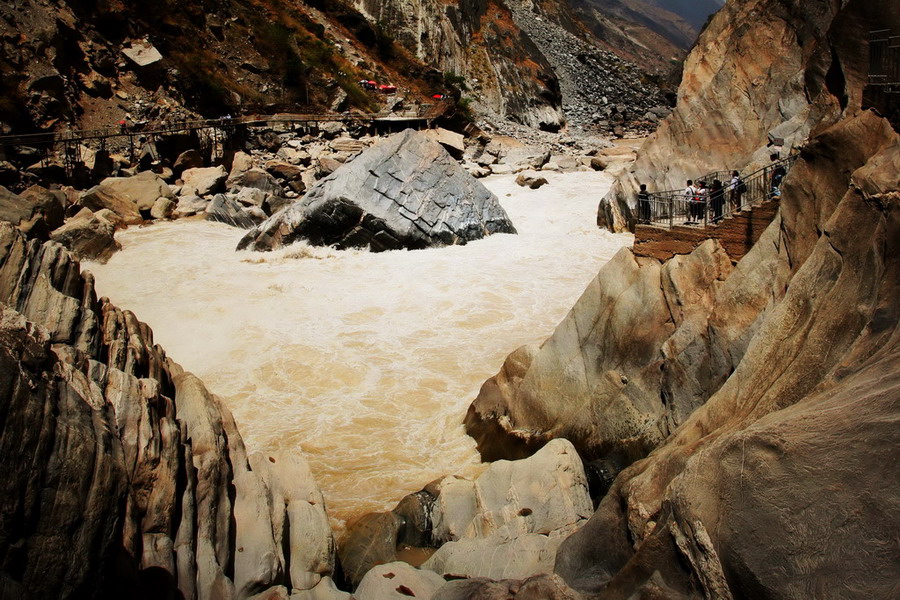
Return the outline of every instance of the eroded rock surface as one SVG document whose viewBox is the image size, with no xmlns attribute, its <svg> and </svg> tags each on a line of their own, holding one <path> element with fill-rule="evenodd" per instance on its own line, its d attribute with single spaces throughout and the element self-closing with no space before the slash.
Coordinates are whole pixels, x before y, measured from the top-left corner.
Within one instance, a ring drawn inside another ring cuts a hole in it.
<svg viewBox="0 0 900 600">
<path fill-rule="evenodd" d="M 651 191 L 685 188 L 685 181 L 713 171 L 737 169 L 750 171 L 768 162 L 774 139 L 783 141 L 782 154 L 802 144 L 814 133 L 859 110 L 867 77 L 868 61 L 866 40 L 870 30 L 879 28 L 891 11 L 889 4 L 857 1 L 837 3 L 826 0 L 751 0 L 726 3 L 703 32 L 684 65 L 684 76 L 678 91 L 679 102 L 674 111 L 648 139 L 630 172 L 619 179 L 601 203 L 597 224 L 619 232 L 633 225 L 633 215 L 639 183 L 646 183 Z"/>
<path fill-rule="evenodd" d="M 404 498 L 392 512 L 368 514 L 349 527 L 340 547 L 341 563 L 350 582 L 355 585 L 372 566 L 396 560 L 398 544 L 439 549 L 420 567 L 444 575 L 509 579 L 521 579 L 551 571 L 557 549 L 562 540 L 584 523 L 593 510 L 581 459 L 567 440 L 554 440 L 529 459 L 518 461 L 497 461 L 474 481 L 451 476 L 444 477 L 430 484 L 423 490 Z"/>
<path fill-rule="evenodd" d="M 417 249 L 434 246 L 461 244 L 495 233 L 515 233 L 515 229 L 494 195 L 458 165 L 442 147 L 422 134 L 408 130 L 369 149 L 312 187 L 302 199 L 253 228 L 241 241 L 237 249 L 269 250 L 303 239 L 315 245 L 333 245 L 339 248 L 368 247 L 374 251 L 402 248 Z"/>
<path fill-rule="evenodd" d="M 653 454 L 622 472 L 587 526 L 562 545 L 555 570 L 577 589 L 607 598 L 653 595 L 684 598 L 733 597 L 776 598 L 816 596 L 819 590 L 839 590 L 853 597 L 892 597 L 896 584 L 893 574 L 900 566 L 893 548 L 900 511 L 893 457 L 900 442 L 897 426 L 900 400 L 900 305 L 897 301 L 900 278 L 900 183 L 897 178 L 900 138 L 886 121 L 866 112 L 820 134 L 805 150 L 783 189 L 781 222 L 768 242 L 760 242 L 745 259 L 778 263 L 788 285 L 782 294 L 772 295 L 746 337 L 742 359 L 720 387 Z M 741 316 L 735 305 L 721 305 L 719 319 Z M 714 365 L 713 354 L 703 358 L 697 365 Z"/>
<path fill-rule="evenodd" d="M 29 241 L 10 223 L 0 223 L 0 442 L 6 474 L 0 489 L 0 591 L 4 597 L 60 597 L 83 598 L 135 597 L 138 592 L 154 598 L 178 596 L 205 599 L 248 598 L 266 590 L 303 591 L 327 584 L 334 565 L 334 552 L 323 501 L 301 457 L 267 457 L 250 462 L 231 415 L 195 376 L 182 371 L 153 340 L 152 331 L 132 314 L 96 297 L 92 279 L 58 243 Z"/>
</svg>

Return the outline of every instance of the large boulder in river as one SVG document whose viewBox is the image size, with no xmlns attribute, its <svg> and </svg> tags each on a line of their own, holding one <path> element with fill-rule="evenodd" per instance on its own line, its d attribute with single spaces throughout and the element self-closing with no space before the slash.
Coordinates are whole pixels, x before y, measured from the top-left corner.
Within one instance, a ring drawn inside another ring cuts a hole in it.
<svg viewBox="0 0 900 600">
<path fill-rule="evenodd" d="M 368 247 L 374 251 L 403 248 L 412 249 L 465 243 L 493 233 L 515 233 L 515 229 L 495 196 L 469 174 L 437 143 L 430 140 L 423 134 L 408 130 L 369 149 L 316 184 L 302 199 L 268 219 L 248 233 L 240 242 L 238 249 L 269 250 L 303 239 L 315 245 L 332 245 L 339 248 Z"/>
</svg>

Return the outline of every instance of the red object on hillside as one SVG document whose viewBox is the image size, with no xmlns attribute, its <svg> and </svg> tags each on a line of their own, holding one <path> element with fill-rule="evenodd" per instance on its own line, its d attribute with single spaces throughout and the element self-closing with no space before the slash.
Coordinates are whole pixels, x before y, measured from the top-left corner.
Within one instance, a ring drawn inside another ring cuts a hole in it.
<svg viewBox="0 0 900 600">
<path fill-rule="evenodd" d="M 393 85 L 388 84 L 384 84 L 379 86 L 379 91 L 387 94 L 394 93 L 397 91 L 397 87 Z"/>
<path fill-rule="evenodd" d="M 367 90 L 376 90 L 378 85 L 376 81 L 372 80 L 362 80 L 358 82 L 360 86 Z"/>
</svg>

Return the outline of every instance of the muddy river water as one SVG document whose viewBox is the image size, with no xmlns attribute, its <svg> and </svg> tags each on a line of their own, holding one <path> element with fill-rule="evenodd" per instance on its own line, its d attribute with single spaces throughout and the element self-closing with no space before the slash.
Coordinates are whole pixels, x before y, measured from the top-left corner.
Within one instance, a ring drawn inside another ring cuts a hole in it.
<svg viewBox="0 0 900 600">
<path fill-rule="evenodd" d="M 375 253 L 314 248 L 301 243 L 273 253 L 234 252 L 242 231 L 217 223 L 181 221 L 131 229 L 117 234 L 124 248 L 105 265 L 84 263 L 96 278 L 98 292 L 148 323 L 169 356 L 200 377 L 230 407 L 250 451 L 302 449 L 311 464 L 337 526 L 355 514 L 392 507 L 397 500 L 443 474 L 475 475 L 481 468 L 474 442 L 465 435 L 461 421 L 484 380 L 497 372 L 505 357 L 521 344 L 546 339 L 599 270 L 632 237 L 599 230 L 595 224 L 597 203 L 613 180 L 603 173 L 548 174 L 549 184 L 538 190 L 517 187 L 512 176 L 494 176 L 482 180 L 500 199 L 520 234 L 495 236 L 463 246 L 428 250 Z"/>
</svg>

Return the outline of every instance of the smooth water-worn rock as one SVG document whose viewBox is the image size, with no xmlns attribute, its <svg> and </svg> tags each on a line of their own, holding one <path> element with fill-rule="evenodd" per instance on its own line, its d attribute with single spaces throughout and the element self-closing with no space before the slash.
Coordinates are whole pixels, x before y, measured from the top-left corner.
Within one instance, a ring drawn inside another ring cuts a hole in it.
<svg viewBox="0 0 900 600">
<path fill-rule="evenodd" d="M 475 513 L 460 534 L 443 545 L 421 567 L 443 574 L 489 577 L 496 579 L 519 579 L 550 571 L 559 545 L 563 539 L 578 528 L 593 511 L 581 459 L 570 442 L 560 439 L 551 442 L 529 459 L 518 461 L 497 461 L 474 482 Z M 440 505 L 435 505 L 434 512 L 440 511 Z"/>
<path fill-rule="evenodd" d="M 374 567 L 365 575 L 354 593 L 354 597 L 360 600 L 394 600 L 401 600 L 412 597 L 430 599 L 433 595 L 445 582 L 444 578 L 431 571 L 417 569 L 403 562 L 392 562 Z"/>
<path fill-rule="evenodd" d="M 266 458 L 251 465 L 231 415 L 201 381 L 172 362 L 153 340 L 152 331 L 132 314 L 96 297 L 92 279 L 59 243 L 28 241 L 11 223 L 0 224 L 0 438 L 6 476 L 0 484 L 0 585 L 3 597 L 40 598 L 182 597 L 214 600 L 252 597 L 271 589 L 274 595 L 317 588 L 335 567 L 334 550 L 321 497 L 301 456 Z"/>
<path fill-rule="evenodd" d="M 400 543 L 422 548 L 439 548 L 421 567 L 446 575 L 519 579 L 551 571 L 558 545 L 565 537 L 577 529 L 591 515 L 592 507 L 582 462 L 567 440 L 554 440 L 534 456 L 522 461 L 497 461 L 474 481 L 448 476 L 431 483 L 421 491 L 405 497 L 392 512 L 370 513 L 348 527 L 339 549 L 342 567 L 351 584 L 356 585 L 374 565 L 397 560 L 397 548 Z"/>
<path fill-rule="evenodd" d="M 303 239 L 315 245 L 332 245 L 340 248 L 367 247 L 374 251 L 403 248 L 412 249 L 464 243 L 495 233 L 515 233 L 515 229 L 494 195 L 459 166 L 440 145 L 430 140 L 423 134 L 407 130 L 367 150 L 352 161 L 314 186 L 302 199 L 273 216 L 249 232 L 240 242 L 238 249 L 269 250 Z"/>
<path fill-rule="evenodd" d="M 82 192 L 78 201 L 81 206 L 96 212 L 103 210 L 108 210 L 116 214 L 124 225 L 141 224 L 143 220 L 141 214 L 134 202 L 111 187 L 99 185 Z"/>
<path fill-rule="evenodd" d="M 214 167 L 202 167 L 188 168 L 182 173 L 181 178 L 183 182 L 181 195 L 196 196 L 206 196 L 224 191 L 224 187 L 228 174 L 222 166 Z"/>
<path fill-rule="evenodd" d="M 707 330 L 747 331 L 730 345 L 720 345 L 721 332 L 691 352 L 704 335 L 701 330 L 680 340 L 679 382 L 700 374 L 715 374 L 717 355 L 738 350 L 742 357 L 706 401 L 647 458 L 623 470 L 586 527 L 562 544 L 555 570 L 576 588 L 603 598 L 642 596 L 787 598 L 816 596 L 819 590 L 838 590 L 852 597 L 891 597 L 897 584 L 892 574 L 900 565 L 893 547 L 900 510 L 892 458 L 900 441 L 897 425 L 900 392 L 900 305 L 897 301 L 900 278 L 900 183 L 897 178 L 900 138 L 885 120 L 865 112 L 819 134 L 804 151 L 781 190 L 781 218 L 726 279 Z M 784 291 L 758 297 L 762 275 L 743 270 L 747 266 L 774 264 Z M 754 317 L 743 309 L 745 300 L 765 308 Z"/>
<path fill-rule="evenodd" d="M 143 171 L 131 177 L 110 177 L 103 180 L 99 185 L 102 190 L 121 199 L 127 200 L 134 204 L 138 211 L 150 211 L 158 198 L 163 197 L 174 200 L 174 195 L 167 184 L 152 171 Z"/>
</svg>

